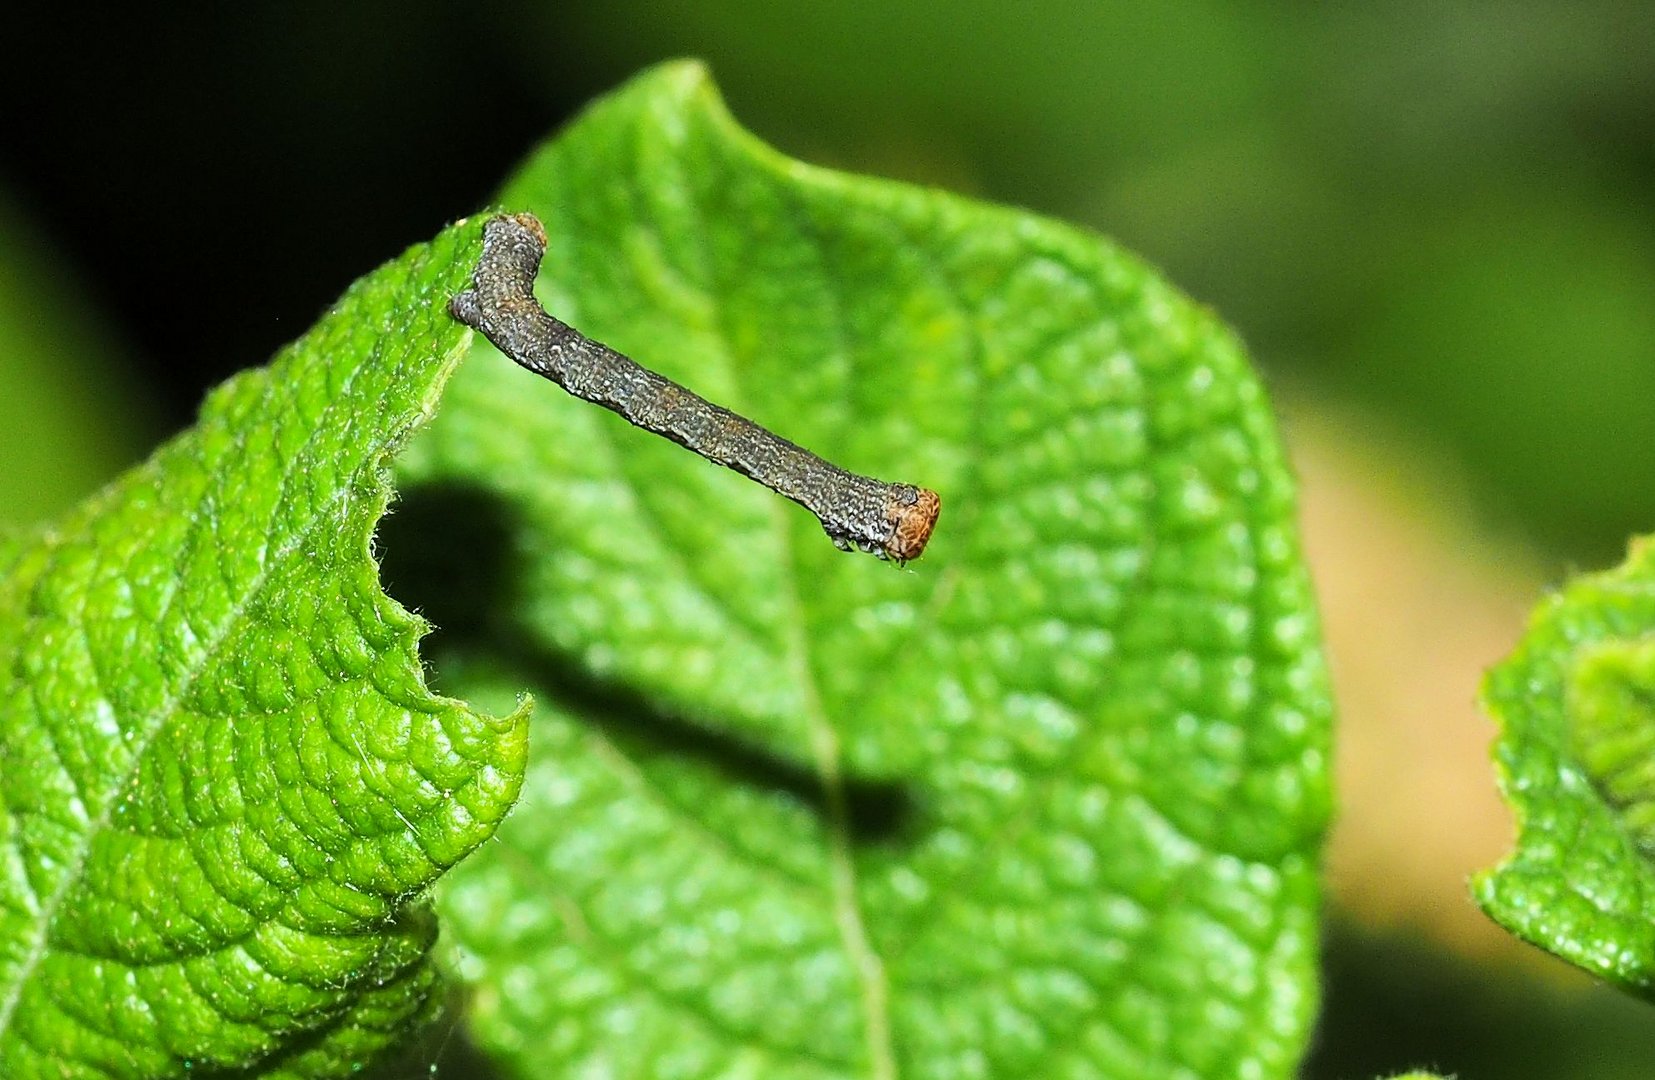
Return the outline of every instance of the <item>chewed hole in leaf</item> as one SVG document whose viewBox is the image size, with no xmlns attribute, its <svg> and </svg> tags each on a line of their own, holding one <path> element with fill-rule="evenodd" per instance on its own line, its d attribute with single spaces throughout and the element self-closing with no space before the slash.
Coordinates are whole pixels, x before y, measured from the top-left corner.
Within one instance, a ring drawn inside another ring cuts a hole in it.
<svg viewBox="0 0 1655 1080">
<path fill-rule="evenodd" d="M 563 713 L 580 718 L 620 751 L 637 759 L 667 758 L 704 772 L 710 784 L 737 784 L 789 798 L 826 819 L 828 794 L 819 773 L 807 763 L 789 760 L 710 726 L 671 712 L 622 681 L 596 677 L 580 659 L 539 642 L 531 630 L 513 621 L 521 605 L 512 590 L 522 579 L 521 560 L 512 547 L 515 528 L 510 504 L 479 486 L 455 483 L 415 487 L 380 526 L 382 570 L 389 591 L 433 624 L 426 651 L 437 660 L 431 682 L 440 685 L 444 669 L 462 670 L 480 656 L 513 672 L 503 678 L 536 687 Z M 900 782 L 846 778 L 843 806 L 856 844 L 896 844 L 913 826 L 918 809 L 911 791 Z"/>
</svg>

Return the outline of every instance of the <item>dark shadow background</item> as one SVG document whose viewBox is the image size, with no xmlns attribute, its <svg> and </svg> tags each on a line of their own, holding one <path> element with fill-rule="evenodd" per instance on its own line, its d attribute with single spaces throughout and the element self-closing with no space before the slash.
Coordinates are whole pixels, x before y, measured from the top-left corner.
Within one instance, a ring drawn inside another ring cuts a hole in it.
<svg viewBox="0 0 1655 1080">
<path fill-rule="evenodd" d="M 706 57 L 738 118 L 786 150 L 811 160 L 941 185 L 1088 223 L 1138 251 L 1239 328 L 1272 384 L 1290 398 L 1333 401 L 1407 431 L 1466 483 L 1452 489 L 1472 520 L 1533 547 L 1548 568 L 1605 564 L 1655 516 L 1655 18 L 1645 0 L 1481 3 L 1035 3 L 773 5 L 727 1 L 579 5 L 370 0 L 352 4 L 133 6 L 76 14 L 33 4 L 7 11 L 0 96 L 0 285 L 16 288 L 19 327 L 78 344 L 64 355 L 107 383 L 75 392 L 111 400 L 102 476 L 189 421 L 204 390 L 295 337 L 355 277 L 483 203 L 516 161 L 591 98 L 658 58 Z M 1469 965 L 1424 935 L 1405 938 L 1342 921 L 1331 939 L 1326 1021 L 1308 1077 L 1356 1077 L 1429 1064 L 1470 1076 L 1646 1076 L 1655 1068 L 1655 1018 L 1638 1003 L 1519 967 Z M 85 489 L 12 450 L 9 471 L 50 494 L 5 509 L 8 520 L 36 515 Z M 85 327 L 56 329 L 64 298 L 86 312 Z M 1353 444 L 1370 438 L 1360 418 L 1348 428 Z"/>
<path fill-rule="evenodd" d="M 66 13 L 30 5 L 7 15 L 8 59 L 0 68 L 0 185 L 112 323 L 172 428 L 186 423 L 203 388 L 270 355 L 360 273 L 482 203 L 513 164 L 589 99 L 653 60 L 688 54 L 708 58 L 738 117 L 787 151 L 818 161 L 947 186 L 1089 223 L 1140 252 L 1237 326 L 1274 380 L 1396 413 L 1467 471 L 1477 511 L 1492 525 L 1534 536 L 1558 564 L 1611 559 L 1655 518 L 1655 474 L 1643 452 L 1655 430 L 1655 19 L 1642 0 L 1436 4 L 1293 3 L 1121 5 L 1049 0 L 1012 12 L 988 0 L 961 0 L 943 9 L 862 1 L 797 7 L 731 1 L 581 4 L 369 1 Z"/>
<path fill-rule="evenodd" d="M 0 176 L 123 332 L 171 427 L 187 424 L 204 389 L 243 368 L 260 363 L 303 330 L 355 277 L 482 203 L 518 158 L 606 82 L 596 70 L 548 96 L 500 63 L 490 27 L 464 4 L 368 2 L 351 4 L 197 5 L 168 15 L 147 4 L 69 13 L 39 7 L 7 19 L 12 58 L 0 68 L 0 100 L 6 101 Z"/>
</svg>

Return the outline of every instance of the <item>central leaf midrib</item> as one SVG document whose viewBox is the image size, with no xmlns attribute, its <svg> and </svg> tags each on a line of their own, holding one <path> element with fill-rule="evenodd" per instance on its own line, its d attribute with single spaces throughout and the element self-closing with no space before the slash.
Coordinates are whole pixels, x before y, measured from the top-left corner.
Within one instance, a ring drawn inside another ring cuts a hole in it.
<svg viewBox="0 0 1655 1080">
<path fill-rule="evenodd" d="M 772 515 L 781 538 L 782 557 L 786 563 L 781 575 L 792 617 L 785 620 L 787 657 L 800 687 L 813 757 L 823 787 L 835 921 L 859 984 L 871 1080 L 897 1080 L 898 1074 L 890 1020 L 889 993 L 883 962 L 869 940 L 858 897 L 858 874 L 851 848 L 851 832 L 839 737 L 823 706 L 804 631 L 804 605 L 796 584 L 796 565 L 788 522 L 777 509 Z"/>
<path fill-rule="evenodd" d="M 785 658 L 800 688 L 813 761 L 823 790 L 835 922 L 860 989 L 864 1031 L 871 1080 L 898 1080 L 883 961 L 870 945 L 858 901 L 858 874 L 851 851 L 850 820 L 837 733 L 823 706 L 804 631 L 804 606 L 797 584 L 788 508 L 781 500 L 770 499 L 768 513 L 779 538 L 780 586 L 789 615 L 782 619 Z M 709 294 L 710 334 L 719 343 L 730 372 L 739 372 L 733 338 L 726 330 L 719 296 L 703 284 L 702 291 Z M 703 232 L 700 238 L 703 271 L 715 265 Z M 732 386 L 729 407 L 741 412 L 739 394 Z M 704 222 L 709 218 L 698 206 L 695 220 Z"/>
<path fill-rule="evenodd" d="M 889 989 L 883 960 L 870 943 L 860 904 L 858 872 L 852 851 L 852 836 L 839 735 L 824 707 L 806 633 L 805 606 L 797 582 L 797 562 L 789 512 L 782 502 L 770 500 L 770 516 L 779 539 L 780 579 L 790 616 L 782 620 L 785 652 L 800 690 L 812 754 L 823 792 L 835 923 L 858 984 L 870 1080 L 897 1080 L 899 1075 L 890 1016 Z M 791 225 L 807 237 L 820 266 L 823 248 L 800 205 L 787 197 L 786 184 L 772 186 L 785 205 Z M 843 312 L 835 308 L 841 356 L 850 354 L 842 327 Z M 721 321 L 715 324 L 727 355 L 734 355 Z M 824 290 L 833 303 L 838 298 L 830 286 Z M 714 305 L 715 320 L 721 309 Z"/>
</svg>

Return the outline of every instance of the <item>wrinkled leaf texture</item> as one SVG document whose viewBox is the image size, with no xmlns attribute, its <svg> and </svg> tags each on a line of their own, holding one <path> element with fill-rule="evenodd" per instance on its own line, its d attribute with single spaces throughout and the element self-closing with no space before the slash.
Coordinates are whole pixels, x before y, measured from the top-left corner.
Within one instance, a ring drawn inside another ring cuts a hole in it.
<svg viewBox="0 0 1655 1080">
<path fill-rule="evenodd" d="M 1519 648 L 1488 675 L 1483 692 L 1485 706 L 1501 727 L 1494 754 L 1501 791 L 1515 813 L 1519 831 L 1514 851 L 1498 867 L 1477 877 L 1472 888 L 1487 913 L 1517 936 L 1631 992 L 1655 998 L 1655 542 L 1637 540 L 1622 567 L 1580 577 L 1536 609 Z"/>
<path fill-rule="evenodd" d="M 527 724 L 522 708 L 498 720 L 427 691 L 415 645 L 426 625 L 381 592 L 369 538 L 390 497 L 388 460 L 432 411 L 470 336 L 447 316 L 444 303 L 467 279 L 480 250 L 478 223 L 457 227 L 358 282 L 314 328 L 267 367 L 238 376 L 210 395 L 194 428 L 51 527 L 0 544 L 0 1073 L 9 1080 L 202 1076 L 346 1077 L 387 1059 L 438 1005 L 434 917 L 419 899 L 440 874 L 491 835 L 521 785 Z"/>
<path fill-rule="evenodd" d="M 411 592 L 443 630 L 436 656 L 446 690 L 503 707 L 526 685 L 539 701 L 523 802 L 496 839 L 447 879 L 438 901 L 469 996 L 469 1036 L 505 1077 L 1288 1077 L 1297 1067 L 1316 1003 L 1317 857 L 1327 813 L 1328 686 L 1295 529 L 1292 485 L 1261 388 L 1232 334 L 1131 257 L 1084 231 L 943 193 L 829 172 L 787 159 L 735 126 L 697 65 L 658 67 L 599 104 L 529 159 L 498 200 L 541 216 L 551 237 L 538 288 L 548 311 L 850 469 L 938 488 L 944 513 L 927 555 L 905 570 L 838 552 L 799 508 L 519 372 L 483 344 L 452 382 L 443 410 L 400 462 L 409 507 L 387 549 L 405 551 Z"/>
</svg>

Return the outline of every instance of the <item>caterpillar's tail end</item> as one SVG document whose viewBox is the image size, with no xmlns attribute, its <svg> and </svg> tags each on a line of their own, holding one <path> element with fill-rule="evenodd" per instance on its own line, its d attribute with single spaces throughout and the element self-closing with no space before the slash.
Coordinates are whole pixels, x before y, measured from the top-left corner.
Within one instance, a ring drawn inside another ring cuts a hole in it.
<svg viewBox="0 0 1655 1080">
<path fill-rule="evenodd" d="M 534 281 L 547 246 L 547 233 L 541 222 L 532 213 L 497 214 L 484 223 L 482 256 L 472 275 L 471 287 L 455 296 L 448 303 L 449 315 L 471 328 L 482 332 L 498 346 L 504 315 L 515 309 L 540 310 L 533 297 Z M 513 355 L 511 349 L 501 346 L 508 355 Z"/>
<path fill-rule="evenodd" d="M 543 224 L 535 215 L 525 212 L 499 216 L 509 220 L 529 232 L 541 248 L 545 248 L 548 242 L 548 236 Z"/>
<path fill-rule="evenodd" d="M 450 299 L 447 309 L 451 317 L 473 329 L 478 328 L 481 318 L 480 299 L 476 289 L 469 289 L 456 295 Z"/>
</svg>

